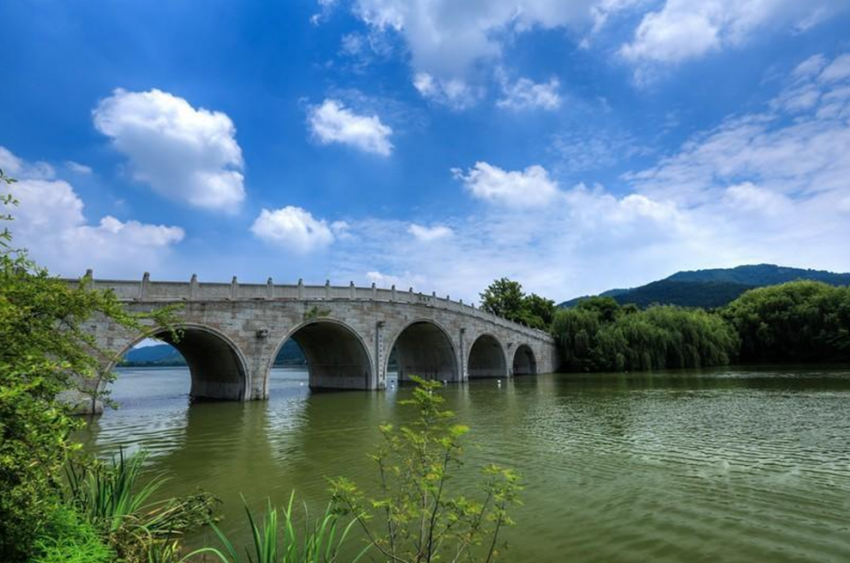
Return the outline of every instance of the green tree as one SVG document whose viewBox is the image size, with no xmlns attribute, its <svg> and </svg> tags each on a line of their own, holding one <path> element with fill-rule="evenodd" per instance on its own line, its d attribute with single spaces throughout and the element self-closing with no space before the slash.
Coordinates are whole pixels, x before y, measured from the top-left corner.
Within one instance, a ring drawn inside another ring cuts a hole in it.
<svg viewBox="0 0 850 563">
<path fill-rule="evenodd" d="M 734 327 L 718 315 L 699 309 L 687 309 L 674 306 L 656 306 L 643 310 L 627 306 L 620 307 L 612 298 L 591 298 L 580 303 L 577 307 L 558 311 L 553 324 L 553 333 L 557 336 L 564 360 L 564 368 L 573 371 L 640 371 L 673 368 L 688 368 L 728 364 L 738 353 L 739 339 Z"/>
<path fill-rule="evenodd" d="M 523 322 L 531 327 L 543 330 L 548 330 L 554 318 L 555 310 L 555 302 L 532 293 L 524 298 L 522 308 Z"/>
<path fill-rule="evenodd" d="M 520 322 L 523 320 L 525 295 L 519 282 L 513 281 L 506 278 L 502 278 L 493 282 L 485 291 L 480 294 L 481 300 L 481 309 L 496 315 L 513 321 Z"/>
<path fill-rule="evenodd" d="M 528 295 L 524 293 L 520 283 L 506 278 L 502 278 L 493 282 L 481 295 L 481 309 L 512 321 L 521 323 L 542 330 L 548 330 L 554 318 L 555 308 L 555 302 L 534 294 Z"/>
<path fill-rule="evenodd" d="M 622 312 L 622 308 L 614 298 L 605 296 L 593 296 L 581 300 L 576 307 L 581 310 L 594 311 L 599 314 L 601 322 L 612 322 L 616 320 Z"/>
<path fill-rule="evenodd" d="M 503 527 L 512 524 L 508 509 L 516 503 L 520 488 L 518 476 L 510 470 L 493 465 L 484 468 L 481 483 L 481 500 L 451 495 L 449 488 L 452 474 L 461 466 L 462 438 L 468 431 L 467 427 L 454 423 L 454 414 L 442 408 L 444 400 L 439 393 L 441 383 L 414 378 L 417 384 L 411 399 L 401 402 L 415 408 L 418 415 L 412 424 L 397 429 L 390 425 L 381 426 L 384 443 L 372 458 L 378 469 L 378 495 L 368 497 L 357 485 L 345 478 L 338 478 L 332 482 L 335 503 L 340 513 L 353 516 L 383 560 L 389 563 L 474 562 L 490 563 L 500 554 L 499 535 Z"/>
<path fill-rule="evenodd" d="M 723 309 L 722 314 L 736 328 L 741 340 L 741 358 L 745 361 L 786 361 L 799 362 L 850 361 L 850 287 L 837 287 L 814 281 L 800 281 L 755 289 L 747 292 Z"/>
<path fill-rule="evenodd" d="M 57 397 L 60 393 L 100 377 L 99 368 L 105 353 L 82 327 L 97 316 L 106 317 L 131 330 L 143 331 L 147 323 L 168 324 L 171 311 L 162 311 L 143 316 L 129 315 L 112 293 L 92 290 L 84 279 L 75 287 L 53 277 L 28 259 L 25 252 L 15 249 L 9 229 L 5 227 L 0 234 L 0 387 L 0 533 L 0 560 L 10 563 L 26 560 L 59 504 L 60 477 L 67 460 L 76 447 L 69 436 L 80 424 Z M 17 204 L 6 190 L 15 182 L 0 172 L 0 203 L 7 208 Z M 7 213 L 0 215 L 0 220 L 8 222 L 13 218 Z"/>
</svg>

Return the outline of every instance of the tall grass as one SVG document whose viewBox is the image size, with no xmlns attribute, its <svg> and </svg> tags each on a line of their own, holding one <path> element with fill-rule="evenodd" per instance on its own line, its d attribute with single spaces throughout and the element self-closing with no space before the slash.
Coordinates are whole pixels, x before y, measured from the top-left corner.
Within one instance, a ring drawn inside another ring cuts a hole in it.
<svg viewBox="0 0 850 563">
<path fill-rule="evenodd" d="M 160 476 L 156 476 L 140 487 L 136 487 L 147 456 L 142 452 L 127 458 L 121 448 L 117 457 L 113 457 L 112 464 L 96 462 L 83 465 L 79 464 L 69 464 L 67 472 L 71 501 L 77 510 L 92 522 L 102 525 L 108 533 L 116 532 L 129 519 L 139 520 L 139 514 L 148 503 L 154 493 L 167 481 Z"/>
<path fill-rule="evenodd" d="M 338 518 L 329 505 L 321 517 L 311 522 L 305 506 L 304 512 L 306 521 L 302 532 L 295 522 L 296 518 L 293 510 L 294 498 L 293 492 L 286 507 L 281 510 L 283 519 L 279 518 L 279 509 L 269 503 L 260 521 L 256 519 L 245 503 L 245 511 L 252 538 L 252 546 L 244 548 L 244 557 L 233 543 L 214 523 L 212 527 L 222 544 L 222 549 L 205 548 L 189 554 L 187 558 L 204 552 L 215 555 L 224 563 L 333 563 L 338 562 L 355 521 L 341 527 Z M 350 559 L 346 559 L 344 563 L 357 563 L 369 549 L 368 545 Z"/>
<path fill-rule="evenodd" d="M 84 461 L 68 465 L 68 502 L 85 520 L 96 527 L 116 550 L 120 560 L 129 563 L 172 563 L 178 561 L 179 538 L 186 532 L 212 522 L 214 509 L 217 499 L 208 493 L 200 492 L 187 496 L 154 501 L 153 497 L 166 481 L 162 476 L 155 476 L 144 482 L 141 474 L 148 454 L 142 452 L 127 458 L 122 449 L 110 462 Z"/>
<path fill-rule="evenodd" d="M 73 510 L 65 506 L 61 506 L 51 514 L 51 519 L 41 537 L 34 542 L 31 563 L 110 563 L 114 561 L 116 555 L 114 551 L 103 539 L 96 528 L 84 520 Z"/>
</svg>

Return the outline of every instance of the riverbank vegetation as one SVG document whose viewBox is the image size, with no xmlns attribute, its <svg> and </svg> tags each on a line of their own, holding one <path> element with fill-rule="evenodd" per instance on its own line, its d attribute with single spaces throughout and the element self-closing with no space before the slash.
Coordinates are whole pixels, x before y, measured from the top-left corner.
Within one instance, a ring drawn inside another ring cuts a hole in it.
<svg viewBox="0 0 850 563">
<path fill-rule="evenodd" d="M 0 400 L 0 562 L 15 563 L 30 560 L 37 556 L 49 557 L 64 545 L 97 548 L 86 523 L 82 523 L 77 535 L 70 530 L 77 519 L 63 495 L 63 472 L 78 449 L 70 434 L 84 423 L 72 415 L 72 406 L 59 398 L 83 389 L 96 399 L 102 382 L 110 377 L 98 369 L 110 356 L 84 328 L 94 319 L 108 319 L 117 326 L 140 333 L 154 326 L 171 328 L 172 310 L 166 309 L 143 315 L 128 314 L 112 293 L 92 290 L 84 279 L 74 287 L 51 276 L 28 258 L 26 252 L 14 247 L 10 231 L 5 227 L 0 236 Z M 16 205 L 13 196 L 0 191 L 0 203 L 8 209 Z M 0 171 L 0 188 L 6 188 L 15 183 Z M 1 214 L 0 221 L 11 221 L 10 214 Z"/>
<path fill-rule="evenodd" d="M 850 361 L 850 287 L 837 287 L 820 282 L 798 281 L 748 291 L 725 307 L 713 310 L 672 306 L 651 306 L 643 310 L 632 304 L 621 305 L 609 297 L 587 298 L 574 307 L 558 310 L 550 327 L 561 348 L 564 369 L 568 371 L 639 371 L 717 366 L 731 363 L 840 362 Z"/>
</svg>

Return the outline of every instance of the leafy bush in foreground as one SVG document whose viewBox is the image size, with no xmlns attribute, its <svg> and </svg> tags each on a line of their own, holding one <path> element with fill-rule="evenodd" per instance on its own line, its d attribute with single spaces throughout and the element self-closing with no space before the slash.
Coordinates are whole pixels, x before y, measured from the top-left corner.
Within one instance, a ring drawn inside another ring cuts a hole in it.
<svg viewBox="0 0 850 563">
<path fill-rule="evenodd" d="M 443 397 L 438 394 L 441 383 L 414 378 L 417 384 L 411 399 L 401 402 L 416 408 L 418 416 L 412 424 L 395 429 L 391 424 L 380 427 L 385 442 L 372 457 L 378 471 L 377 496 L 368 496 L 357 485 L 345 478 L 333 479 L 334 500 L 339 514 L 352 516 L 364 531 L 369 542 L 380 554 L 381 560 L 390 563 L 428 563 L 437 561 L 492 562 L 500 553 L 499 535 L 502 528 L 513 523 L 508 510 L 518 502 L 518 494 L 521 489 L 518 476 L 510 470 L 491 465 L 484 469 L 480 499 L 450 495 L 450 485 L 452 474 L 461 466 L 462 438 L 468 431 L 467 427 L 453 423 L 454 413 L 442 409 Z"/>
<path fill-rule="evenodd" d="M 44 536 L 36 540 L 33 550 L 38 554 L 32 559 L 32 563 L 108 563 L 115 560 L 116 554 L 105 542 L 94 526 L 82 520 L 76 512 L 66 507 L 61 507 L 53 513 L 45 529 Z"/>
<path fill-rule="evenodd" d="M 69 407 L 57 399 L 60 393 L 85 386 L 92 387 L 105 375 L 100 370 L 104 357 L 93 337 L 84 330 L 85 324 L 96 316 L 106 317 L 129 330 L 143 332 L 145 319 L 165 325 L 169 319 L 169 311 L 142 316 L 128 314 L 112 293 L 93 291 L 84 280 L 75 288 L 55 278 L 29 260 L 24 252 L 13 247 L 9 229 L 0 231 L 0 393 L 0 540 L 0 562 L 17 563 L 32 557 L 36 540 L 43 536 L 55 513 L 61 506 L 60 491 L 62 470 L 76 446 L 69 440 L 70 433 L 82 423 L 70 416 Z M 0 205 L 13 206 L 16 202 L 6 190 L 14 182 L 0 172 Z M 0 221 L 10 221 L 12 216 L 0 213 Z"/>
</svg>

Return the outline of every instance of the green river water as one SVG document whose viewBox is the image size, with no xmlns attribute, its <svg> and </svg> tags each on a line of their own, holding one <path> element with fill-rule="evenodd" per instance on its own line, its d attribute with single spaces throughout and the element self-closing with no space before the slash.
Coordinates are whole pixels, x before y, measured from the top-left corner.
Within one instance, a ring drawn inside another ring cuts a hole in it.
<svg viewBox="0 0 850 563">
<path fill-rule="evenodd" d="M 499 385 L 491 379 L 446 388 L 447 405 L 469 426 L 467 464 L 457 486 L 477 480 L 476 467 L 491 461 L 517 469 L 524 477 L 523 505 L 514 512 L 517 525 L 506 534 L 510 547 L 505 560 L 515 563 L 626 562 L 686 563 L 709 562 L 850 562 L 850 368 L 731 369 L 643 374 L 548 375 L 519 377 Z M 260 510 L 267 500 L 283 504 L 292 490 L 315 511 L 321 511 L 328 499 L 326 478 L 343 475 L 368 486 L 375 474 L 367 455 L 379 440 L 377 425 L 406 417 L 397 401 L 411 391 L 310 393 L 304 371 L 274 370 L 269 402 L 188 404 L 189 371 L 178 369 L 122 370 L 111 395 L 122 407 L 94 420 L 81 437 L 89 451 L 108 454 L 122 445 L 151 452 L 150 469 L 171 477 L 162 493 L 175 496 L 201 487 L 223 499 L 221 528 L 240 540 L 248 540 L 239 494 Z M 207 531 L 188 539 L 193 546 L 211 540 Z"/>
</svg>

